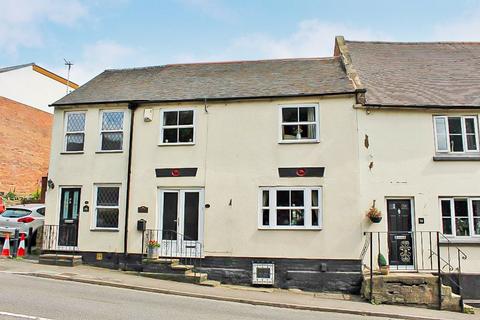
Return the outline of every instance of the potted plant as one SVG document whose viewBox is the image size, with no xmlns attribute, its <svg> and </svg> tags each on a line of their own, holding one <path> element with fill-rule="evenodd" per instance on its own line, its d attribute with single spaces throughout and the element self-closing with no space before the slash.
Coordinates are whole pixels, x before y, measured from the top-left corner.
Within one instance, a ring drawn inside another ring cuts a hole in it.
<svg viewBox="0 0 480 320">
<path fill-rule="evenodd" d="M 378 256 L 378 264 L 380 271 L 382 275 L 388 275 L 389 271 L 389 267 L 385 258 L 383 255 L 384 254 L 379 253 Z"/>
<path fill-rule="evenodd" d="M 154 240 L 150 240 L 147 245 L 148 249 L 147 254 L 147 258 L 150 259 L 157 259 L 159 255 L 159 252 L 160 244 L 158 241 Z"/>
<path fill-rule="evenodd" d="M 382 219 L 382 215 L 381 211 L 376 208 L 375 205 L 375 201 L 374 199 L 371 209 L 370 207 L 368 211 L 367 209 L 366 216 L 374 223 L 379 223 Z"/>
</svg>

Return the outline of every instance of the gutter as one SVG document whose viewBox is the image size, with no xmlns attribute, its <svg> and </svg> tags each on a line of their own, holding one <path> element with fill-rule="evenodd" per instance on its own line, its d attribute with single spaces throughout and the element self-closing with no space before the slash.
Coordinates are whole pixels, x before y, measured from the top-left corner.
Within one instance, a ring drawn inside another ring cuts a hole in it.
<svg viewBox="0 0 480 320">
<path fill-rule="evenodd" d="M 423 105 L 420 104 L 416 105 L 389 104 L 388 104 L 361 104 L 363 105 L 358 105 L 354 108 L 363 109 L 419 109 L 435 109 L 439 110 L 460 109 L 468 110 L 475 109 L 480 109 L 480 105 L 437 105 L 433 104 Z"/>
<path fill-rule="evenodd" d="M 124 248 L 123 252 L 126 261 L 128 254 L 127 247 L 128 249 L 128 228 L 129 216 L 130 194 L 131 174 L 132 158 L 133 140 L 134 118 L 135 111 L 138 106 L 138 102 L 128 102 L 128 109 L 131 110 L 130 120 L 129 141 L 128 161 L 127 166 L 126 199 L 125 219 L 124 230 Z"/>
<path fill-rule="evenodd" d="M 208 98 L 207 96 L 208 101 L 214 102 L 233 101 L 256 100 L 266 100 L 288 98 L 317 97 L 315 96 L 333 96 L 354 94 L 363 93 L 366 91 L 364 88 L 360 88 L 356 89 L 353 89 L 349 91 L 333 92 L 320 93 L 308 94 L 301 94 L 266 96 L 255 96 L 235 97 L 213 98 Z M 65 103 L 54 103 L 48 106 L 53 107 L 60 107 L 82 105 L 109 104 L 131 103 L 132 100 L 104 100 L 100 101 Z M 185 103 L 189 102 L 200 103 L 204 104 L 206 98 L 204 97 L 202 98 L 180 99 L 172 99 L 134 100 L 138 103 L 143 103 L 141 104 L 150 103 Z"/>
</svg>

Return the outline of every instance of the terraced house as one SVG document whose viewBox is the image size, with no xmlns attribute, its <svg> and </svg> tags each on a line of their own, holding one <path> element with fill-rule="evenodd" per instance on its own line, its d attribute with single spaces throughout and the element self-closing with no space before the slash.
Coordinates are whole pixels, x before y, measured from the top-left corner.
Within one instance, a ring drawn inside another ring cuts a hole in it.
<svg viewBox="0 0 480 320">
<path fill-rule="evenodd" d="M 149 240 L 159 240 L 161 257 L 189 259 L 195 267 L 210 278 L 229 283 L 256 283 L 313 290 L 359 292 L 362 280 L 362 267 L 376 268 L 377 252 L 386 255 L 391 271 L 428 271 L 455 274 L 447 280 L 454 286 L 468 278 L 468 284 L 462 286 L 464 297 L 478 299 L 480 294 L 473 284 L 480 282 L 480 209 L 478 113 L 480 106 L 480 43 L 397 43 L 351 42 L 337 36 L 334 56 L 327 58 L 294 59 L 185 64 L 106 71 L 54 104 L 54 124 L 47 201 L 45 251 L 78 251 L 86 263 L 161 272 L 164 266 L 147 265 L 141 261 Z M 380 223 L 372 223 L 364 214 L 373 205 L 384 214 Z"/>
</svg>

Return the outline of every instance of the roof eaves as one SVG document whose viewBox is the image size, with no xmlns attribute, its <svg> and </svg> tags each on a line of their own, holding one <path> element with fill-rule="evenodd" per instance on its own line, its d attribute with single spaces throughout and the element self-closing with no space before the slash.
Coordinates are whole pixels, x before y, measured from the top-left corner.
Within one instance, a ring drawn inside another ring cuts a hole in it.
<svg viewBox="0 0 480 320">
<path fill-rule="evenodd" d="M 250 100 L 265 99 L 286 98 L 303 97 L 326 96 L 332 96 L 354 94 L 360 93 L 364 93 L 366 91 L 363 89 L 356 89 L 354 90 L 317 93 L 301 94 L 282 95 L 268 96 L 252 96 L 230 97 L 209 98 L 208 97 L 185 99 L 152 100 L 102 100 L 95 101 L 75 102 L 67 102 L 63 103 L 58 101 L 50 105 L 54 107 L 60 107 L 78 105 L 110 104 L 117 103 L 129 103 L 133 102 L 140 103 L 163 103 L 186 102 L 195 102 L 214 101 Z"/>
<path fill-rule="evenodd" d="M 35 65 L 35 63 L 31 62 L 33 63 L 30 63 L 18 65 L 8 67 L 0 68 L 0 73 L 5 72 L 12 71 L 14 70 L 23 68 Z"/>
</svg>

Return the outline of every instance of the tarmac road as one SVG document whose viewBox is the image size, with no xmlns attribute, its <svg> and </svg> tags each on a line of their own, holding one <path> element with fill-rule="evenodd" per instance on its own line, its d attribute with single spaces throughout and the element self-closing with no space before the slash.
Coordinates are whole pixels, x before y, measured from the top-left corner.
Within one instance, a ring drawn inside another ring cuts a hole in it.
<svg viewBox="0 0 480 320">
<path fill-rule="evenodd" d="M 209 300 L 171 295 L 143 292 L 132 290 L 38 278 L 6 273 L 0 273 L 0 286 L 2 293 L 0 300 L 0 319 L 30 319 L 35 320 L 66 319 L 70 320 L 81 319 L 99 319 L 110 320 L 132 319 L 139 320 L 166 319 L 170 320 L 189 319 L 193 320 L 230 319 L 270 319 L 289 320 L 293 319 L 304 320 L 310 319 L 349 320 L 386 319 L 343 314 L 296 310 Z"/>
</svg>

